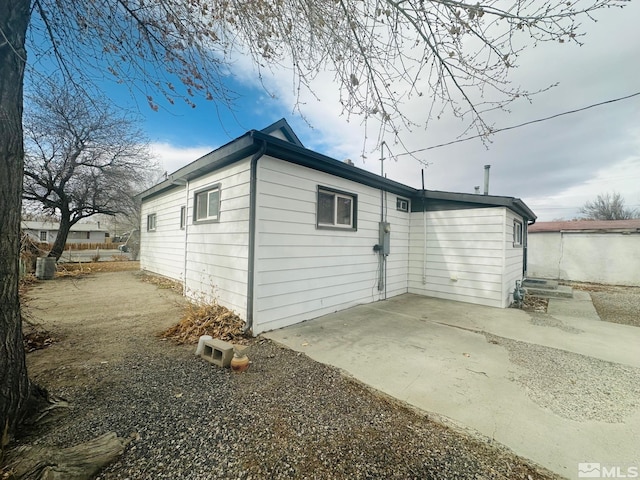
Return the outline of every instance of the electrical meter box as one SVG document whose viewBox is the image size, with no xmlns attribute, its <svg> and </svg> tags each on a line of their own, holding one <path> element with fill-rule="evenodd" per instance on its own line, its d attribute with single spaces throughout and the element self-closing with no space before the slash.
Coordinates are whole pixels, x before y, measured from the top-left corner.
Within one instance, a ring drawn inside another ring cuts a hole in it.
<svg viewBox="0 0 640 480">
<path fill-rule="evenodd" d="M 390 232 L 391 230 L 389 222 L 379 222 L 379 244 L 380 248 L 379 253 L 382 255 L 389 255 L 390 251 Z"/>
</svg>

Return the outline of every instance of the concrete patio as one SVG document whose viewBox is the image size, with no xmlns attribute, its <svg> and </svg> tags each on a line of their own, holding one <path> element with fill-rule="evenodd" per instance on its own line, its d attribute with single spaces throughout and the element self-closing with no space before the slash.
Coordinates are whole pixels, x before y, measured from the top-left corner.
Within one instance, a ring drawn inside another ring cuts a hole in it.
<svg viewBox="0 0 640 480">
<path fill-rule="evenodd" d="M 408 294 L 385 301 L 356 307 L 262 335 L 305 354 L 318 361 L 338 367 L 364 383 L 423 410 L 451 420 L 458 425 L 475 430 L 490 440 L 502 443 L 517 453 L 569 478 L 578 478 L 578 463 L 586 462 L 637 467 L 640 461 L 640 399 L 616 422 L 573 418 L 556 413 L 538 400 L 547 392 L 531 392 L 520 379 L 527 375 L 527 368 L 512 360 L 509 350 L 498 340 L 508 339 L 526 343 L 523 348 L 540 346 L 580 355 L 577 359 L 593 363 L 596 359 L 624 366 L 635 375 L 640 367 L 640 328 L 600 321 L 586 292 L 577 292 L 574 299 L 551 299 L 547 315 L 531 314 L 515 309 L 497 309 Z M 593 388 L 599 388 L 595 378 Z"/>
</svg>

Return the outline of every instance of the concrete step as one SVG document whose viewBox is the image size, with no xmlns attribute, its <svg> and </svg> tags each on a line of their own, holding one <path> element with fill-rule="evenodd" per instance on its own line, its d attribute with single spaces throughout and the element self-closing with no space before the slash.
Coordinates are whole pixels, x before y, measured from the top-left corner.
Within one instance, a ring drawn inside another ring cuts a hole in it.
<svg viewBox="0 0 640 480">
<path fill-rule="evenodd" d="M 525 287 L 527 294 L 531 296 L 543 298 L 573 298 L 573 291 L 571 287 L 562 285 L 559 285 L 554 288 L 534 287 L 529 286 Z"/>
<path fill-rule="evenodd" d="M 557 281 L 545 279 L 537 278 L 526 278 L 523 282 L 523 287 L 527 288 L 531 287 L 532 288 L 557 289 L 559 285 Z"/>
</svg>

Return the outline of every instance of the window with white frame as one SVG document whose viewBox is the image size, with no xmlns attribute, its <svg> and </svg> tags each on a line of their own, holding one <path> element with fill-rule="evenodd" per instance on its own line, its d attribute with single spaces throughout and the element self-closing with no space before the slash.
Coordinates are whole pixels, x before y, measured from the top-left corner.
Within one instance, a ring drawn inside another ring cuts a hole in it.
<svg viewBox="0 0 640 480">
<path fill-rule="evenodd" d="M 523 223 L 517 220 L 514 220 L 513 227 L 513 245 L 514 247 L 523 245 Z"/>
<path fill-rule="evenodd" d="M 408 212 L 409 210 L 409 200 L 399 197 L 397 197 L 396 206 L 397 211 Z"/>
<path fill-rule="evenodd" d="M 40 231 L 39 233 L 39 237 L 41 242 L 47 242 L 48 234 L 47 236 L 47 231 Z"/>
<path fill-rule="evenodd" d="M 330 189 L 323 187 L 319 187 L 317 195 L 317 228 L 331 228 L 356 230 L 357 200 L 357 195 Z"/>
<path fill-rule="evenodd" d="M 220 185 L 215 186 L 195 193 L 194 210 L 194 222 L 199 222 L 218 221 L 219 217 L 220 203 Z"/>
<path fill-rule="evenodd" d="M 147 231 L 155 231 L 156 229 L 156 221 L 157 217 L 155 213 L 147 215 Z"/>
<path fill-rule="evenodd" d="M 186 208 L 185 206 L 181 206 L 180 213 L 180 229 L 184 229 L 186 224 Z"/>
</svg>

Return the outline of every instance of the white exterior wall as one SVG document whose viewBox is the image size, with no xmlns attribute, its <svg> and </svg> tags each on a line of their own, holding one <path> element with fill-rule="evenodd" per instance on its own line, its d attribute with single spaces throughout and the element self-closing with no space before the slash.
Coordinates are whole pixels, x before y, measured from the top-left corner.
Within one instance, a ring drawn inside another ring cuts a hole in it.
<svg viewBox="0 0 640 480">
<path fill-rule="evenodd" d="M 505 230 L 507 221 L 504 206 L 472 209 L 434 211 L 426 212 L 426 273 L 424 267 L 425 250 L 423 212 L 415 212 L 411 214 L 409 261 L 409 292 L 441 298 L 496 307 L 504 307 L 504 293 L 506 281 L 503 277 L 505 257 Z M 509 226 L 509 236 L 513 232 Z"/>
<path fill-rule="evenodd" d="M 141 269 L 156 273 L 180 281 L 184 281 L 185 230 L 180 228 L 180 210 L 186 203 L 185 186 L 179 186 L 165 193 L 144 201 L 141 206 L 140 251 L 139 259 Z M 156 231 L 147 232 L 147 215 L 156 213 Z"/>
<path fill-rule="evenodd" d="M 381 300 L 385 295 L 377 290 L 379 257 L 373 250 L 373 245 L 378 244 L 381 209 L 380 191 L 348 180 L 268 157 L 262 157 L 258 163 L 258 182 L 254 304 L 254 333 L 279 328 L 356 305 Z M 387 261 L 387 298 L 407 292 L 408 237 L 410 213 L 396 211 L 396 195 L 388 194 L 387 220 L 391 225 L 390 254 Z M 357 231 L 316 229 L 317 186 L 333 188 L 357 195 Z"/>
<path fill-rule="evenodd" d="M 511 305 L 513 301 L 513 292 L 515 288 L 515 281 L 523 279 L 523 259 L 524 245 L 518 246 L 514 246 L 513 241 L 513 225 L 516 220 L 522 223 L 523 233 L 522 241 L 525 242 L 527 225 L 523 218 L 504 208 L 505 217 L 504 252 L 505 252 L 504 261 L 503 286 L 502 297 L 502 307 L 505 308 Z"/>
<path fill-rule="evenodd" d="M 640 285 L 640 234 L 569 232 L 536 232 L 529 234 L 528 265 L 528 274 L 533 277 L 562 280 L 621 285 Z"/>
<path fill-rule="evenodd" d="M 229 166 L 206 175 L 188 183 L 189 197 L 187 207 L 187 269 L 185 281 L 185 291 L 187 295 L 198 300 L 211 300 L 216 298 L 220 304 L 236 312 L 241 318 L 246 319 L 247 307 L 246 296 L 247 292 L 248 246 L 250 196 L 250 157 Z M 216 184 L 220 185 L 220 199 L 219 222 L 193 224 L 194 193 Z"/>
</svg>

